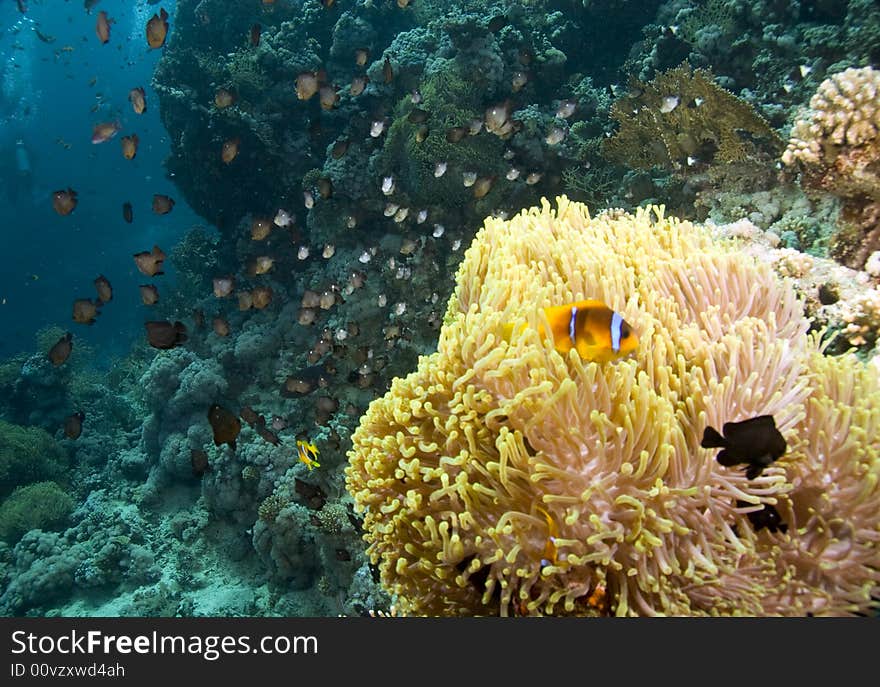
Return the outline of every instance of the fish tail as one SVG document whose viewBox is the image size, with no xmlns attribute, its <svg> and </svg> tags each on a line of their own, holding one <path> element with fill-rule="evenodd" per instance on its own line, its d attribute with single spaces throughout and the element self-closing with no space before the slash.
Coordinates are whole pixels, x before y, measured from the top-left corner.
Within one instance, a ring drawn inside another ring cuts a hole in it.
<svg viewBox="0 0 880 687">
<path fill-rule="evenodd" d="M 726 441 L 712 426 L 707 426 L 704 430 L 703 436 L 700 445 L 704 448 L 717 448 L 726 446 Z"/>
</svg>

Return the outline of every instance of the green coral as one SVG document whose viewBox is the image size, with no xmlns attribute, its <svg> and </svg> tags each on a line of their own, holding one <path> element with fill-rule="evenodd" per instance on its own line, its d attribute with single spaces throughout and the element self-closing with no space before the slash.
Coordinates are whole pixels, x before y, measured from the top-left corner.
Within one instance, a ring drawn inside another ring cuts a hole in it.
<svg viewBox="0 0 880 687">
<path fill-rule="evenodd" d="M 681 39 L 691 44 L 696 43 L 698 30 L 708 26 L 719 26 L 725 35 L 733 30 L 736 19 L 736 5 L 728 0 L 707 0 L 695 7 L 680 25 L 678 34 Z"/>
<path fill-rule="evenodd" d="M 783 142 L 769 124 L 746 102 L 714 83 L 711 72 L 702 69 L 692 70 L 686 63 L 659 75 L 649 83 L 633 82 L 630 89 L 633 94 L 622 97 L 611 107 L 611 115 L 619 124 L 619 131 L 604 143 L 604 153 L 611 160 L 638 169 L 647 169 L 657 166 L 673 170 L 687 169 L 690 159 L 704 163 L 718 162 L 727 163 L 755 157 L 764 149 L 775 153 Z"/>
<path fill-rule="evenodd" d="M 0 389 L 6 396 L 10 392 L 15 383 L 21 375 L 21 369 L 22 365 L 26 360 L 26 356 L 18 356 L 0 363 Z"/>
<path fill-rule="evenodd" d="M 63 451 L 48 433 L 37 427 L 24 427 L 0 420 L 0 497 L 8 495 L 16 487 L 40 480 L 50 479 L 58 477 L 64 469 L 66 462 Z"/>
<path fill-rule="evenodd" d="M 473 171 L 479 176 L 501 173 L 498 160 L 502 160 L 504 145 L 500 138 L 484 132 L 476 136 L 467 135 L 455 144 L 446 139 L 447 131 L 457 127 L 466 127 L 473 119 L 482 119 L 484 113 L 483 94 L 476 82 L 469 77 L 455 61 L 449 60 L 428 75 L 421 89 L 423 101 L 418 107 L 431 114 L 425 124 L 428 128 L 428 136 L 420 143 L 416 137 L 423 124 L 410 122 L 407 115 L 415 108 L 408 95 L 396 105 L 393 123 L 389 129 L 383 159 L 388 171 L 394 170 L 404 182 L 403 186 L 413 204 L 458 205 L 471 198 L 471 193 L 463 186 L 460 175 L 462 171 Z M 439 161 L 446 161 L 450 170 L 440 178 L 434 177 L 434 166 Z"/>
<path fill-rule="evenodd" d="M 611 194 L 620 187 L 621 182 L 619 176 L 609 167 L 597 168 L 578 166 L 565 168 L 562 173 L 562 183 L 566 193 L 574 199 L 584 202 L 591 210 L 605 205 Z"/>
<path fill-rule="evenodd" d="M 10 544 L 17 542 L 23 534 L 33 529 L 54 529 L 65 522 L 74 508 L 74 501 L 56 482 L 45 481 L 18 488 L 0 505 L 0 539 Z"/>
<path fill-rule="evenodd" d="M 229 80 L 233 88 L 243 99 L 250 100 L 259 99 L 272 85 L 271 79 L 259 61 L 259 54 L 247 49 L 240 49 L 230 54 L 226 66 L 229 76 Z"/>
</svg>

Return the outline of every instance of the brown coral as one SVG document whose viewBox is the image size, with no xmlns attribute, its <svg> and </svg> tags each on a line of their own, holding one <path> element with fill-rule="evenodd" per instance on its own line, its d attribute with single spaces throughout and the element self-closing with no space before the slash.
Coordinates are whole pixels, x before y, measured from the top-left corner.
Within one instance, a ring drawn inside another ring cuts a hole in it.
<svg viewBox="0 0 880 687">
<path fill-rule="evenodd" d="M 646 169 L 655 166 L 676 170 L 686 169 L 696 163 L 730 162 L 743 160 L 760 153 L 759 141 L 770 150 L 782 144 L 774 130 L 749 104 L 714 83 L 712 73 L 702 69 L 692 70 L 686 63 L 659 75 L 649 83 L 633 82 L 630 86 L 631 95 L 623 96 L 612 105 L 611 115 L 619 124 L 619 131 L 604 143 L 604 153 L 611 160 L 638 169 Z"/>
</svg>

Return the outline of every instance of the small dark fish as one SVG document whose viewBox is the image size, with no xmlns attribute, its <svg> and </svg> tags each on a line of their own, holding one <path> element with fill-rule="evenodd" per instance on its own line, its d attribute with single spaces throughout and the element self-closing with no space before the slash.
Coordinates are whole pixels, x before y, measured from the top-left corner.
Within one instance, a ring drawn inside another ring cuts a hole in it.
<svg viewBox="0 0 880 687">
<path fill-rule="evenodd" d="M 468 127 L 455 127 L 447 130 L 446 135 L 446 140 L 451 143 L 457 143 L 461 141 L 469 132 Z"/>
<path fill-rule="evenodd" d="M 161 7 L 159 14 L 154 14 L 148 21 L 146 27 L 146 36 L 149 47 L 154 49 L 160 48 L 164 45 L 169 27 L 167 19 L 169 14 Z"/>
<path fill-rule="evenodd" d="M 240 417 L 251 426 L 265 425 L 265 418 L 257 413 L 248 404 L 240 410 Z"/>
<path fill-rule="evenodd" d="M 333 159 L 339 159 L 343 157 L 346 153 L 349 147 L 350 143 L 350 139 L 341 139 L 336 141 L 332 148 L 331 153 Z"/>
<path fill-rule="evenodd" d="M 100 274 L 94 281 L 94 283 L 98 296 L 96 303 L 102 305 L 112 300 L 113 294 L 112 286 L 107 278 Z"/>
<path fill-rule="evenodd" d="M 146 110 L 145 90 L 141 87 L 137 87 L 130 90 L 128 98 L 131 104 L 133 109 L 136 114 L 143 114 Z"/>
<path fill-rule="evenodd" d="M 191 464 L 192 472 L 194 477 L 199 477 L 203 476 L 205 472 L 210 471 L 211 467 L 209 463 L 208 455 L 204 450 L 196 449 L 191 449 Z"/>
<path fill-rule="evenodd" d="M 251 26 L 249 37 L 250 42 L 251 46 L 255 47 L 259 46 L 261 37 L 261 25 L 258 23 L 256 23 Z"/>
<path fill-rule="evenodd" d="M 228 322 L 225 318 L 219 316 L 213 317 L 212 326 L 214 331 L 218 336 L 225 337 L 230 334 L 230 326 Z"/>
<path fill-rule="evenodd" d="M 219 109 L 224 109 L 234 104 L 237 96 L 230 90 L 223 88 L 219 88 L 215 93 L 215 99 L 214 97 L 215 106 Z"/>
<path fill-rule="evenodd" d="M 309 508 L 316 511 L 321 509 L 327 500 L 327 496 L 320 486 L 307 483 L 295 477 L 295 491 L 302 499 Z"/>
<path fill-rule="evenodd" d="M 257 309 L 263 309 L 267 307 L 272 300 L 273 294 L 271 287 L 255 287 L 251 292 L 252 306 Z"/>
<path fill-rule="evenodd" d="M 389 84 L 393 79 L 394 73 L 389 58 L 386 56 L 384 61 L 382 70 L 383 78 L 385 84 Z"/>
<path fill-rule="evenodd" d="M 318 92 L 320 85 L 319 79 L 317 73 L 313 71 L 305 71 L 298 74 L 295 84 L 296 91 L 298 99 L 303 100 L 309 100 L 314 94 Z"/>
<path fill-rule="evenodd" d="M 228 444 L 234 451 L 236 448 L 236 441 L 241 429 L 241 423 L 238 417 L 230 411 L 217 404 L 213 404 L 210 408 L 208 414 L 208 419 L 213 431 L 215 445 L 219 446 L 224 443 Z"/>
<path fill-rule="evenodd" d="M 52 43 L 57 39 L 53 36 L 43 33 L 42 33 L 35 25 L 33 29 L 39 40 L 45 43 Z"/>
<path fill-rule="evenodd" d="M 123 218 L 126 223 L 132 223 L 133 219 L 133 210 L 132 206 L 130 202 L 125 202 L 122 207 Z"/>
<path fill-rule="evenodd" d="M 414 108 L 409 114 L 407 118 L 410 123 L 419 124 L 423 123 L 428 120 L 429 113 L 425 110 L 418 108 Z"/>
<path fill-rule="evenodd" d="M 225 141 L 222 145 L 221 150 L 221 158 L 224 164 L 230 164 L 237 156 L 239 152 L 241 142 L 240 138 L 236 137 Z"/>
<path fill-rule="evenodd" d="M 100 122 L 94 125 L 92 133 L 91 142 L 97 145 L 112 139 L 121 129 L 121 124 L 117 121 L 111 122 Z M 92 111 L 96 111 L 98 106 L 96 105 Z"/>
<path fill-rule="evenodd" d="M 162 270 L 163 263 L 167 256 L 156 244 L 151 251 L 144 251 L 133 255 L 134 260 L 140 272 L 147 276 L 155 276 L 165 274 Z"/>
<path fill-rule="evenodd" d="M 159 298 L 158 288 L 153 285 L 140 285 L 139 287 L 142 303 L 149 306 L 156 304 Z"/>
<path fill-rule="evenodd" d="M 487 26 L 488 30 L 492 33 L 496 33 L 506 26 L 508 23 L 508 19 L 504 14 L 499 14 L 490 19 Z"/>
<path fill-rule="evenodd" d="M 82 412 L 77 412 L 67 417 L 64 422 L 64 434 L 70 439 L 75 440 L 79 438 L 82 432 L 82 424 L 85 418 L 85 414 Z"/>
<path fill-rule="evenodd" d="M 740 464 L 747 464 L 746 478 L 753 479 L 762 473 L 763 469 L 771 464 L 785 453 L 787 446 L 786 441 L 776 427 L 774 419 L 771 415 L 763 415 L 739 422 L 728 422 L 723 425 L 723 438 L 713 427 L 706 427 L 700 445 L 704 448 L 722 448 L 716 458 L 721 465 L 728 467 Z"/>
<path fill-rule="evenodd" d="M 25 0 L 17 0 L 17 7 L 19 12 L 23 14 L 27 13 L 27 6 L 25 2 Z"/>
<path fill-rule="evenodd" d="M 154 194 L 152 202 L 152 208 L 154 213 L 161 215 L 167 214 L 173 209 L 175 202 L 171 197 L 161 194 Z"/>
<path fill-rule="evenodd" d="M 64 190 L 58 190 L 53 192 L 52 197 L 53 209 L 60 215 L 65 216 L 70 214 L 75 208 L 78 202 L 77 196 L 77 192 L 70 188 Z"/>
<path fill-rule="evenodd" d="M 192 313 L 195 328 L 199 329 L 204 328 L 205 324 L 205 319 L 204 312 L 200 309 L 194 309 Z"/>
<path fill-rule="evenodd" d="M 123 157 L 128 160 L 134 159 L 137 153 L 139 142 L 139 138 L 137 134 L 134 134 L 122 137 L 121 142 Z"/>
<path fill-rule="evenodd" d="M 78 323 L 90 325 L 95 323 L 97 315 L 99 315 L 98 304 L 88 299 L 78 299 L 74 301 L 73 310 L 73 320 Z"/>
<path fill-rule="evenodd" d="M 260 426 L 256 428 L 257 433 L 266 441 L 271 444 L 277 446 L 282 443 L 276 433 L 264 426 Z"/>
<path fill-rule="evenodd" d="M 252 219 L 251 228 L 251 239 L 255 241 L 261 241 L 266 239 L 269 235 L 273 227 L 273 222 L 271 219 L 263 217 L 256 217 Z"/>
<path fill-rule="evenodd" d="M 173 349 L 187 340 L 187 331 L 185 325 L 177 320 L 173 323 L 166 321 L 149 321 L 144 324 L 147 332 L 147 338 L 150 345 L 155 348 L 165 350 Z"/>
<path fill-rule="evenodd" d="M 473 193 L 475 198 L 482 198 L 489 193 L 495 183 L 496 177 L 494 176 L 480 177 L 478 178 L 473 185 Z"/>
<path fill-rule="evenodd" d="M 352 79 L 350 86 L 350 92 L 353 97 L 356 97 L 362 94 L 366 88 L 369 82 L 369 78 L 365 75 L 355 75 Z"/>
<path fill-rule="evenodd" d="M 106 11 L 100 11 L 97 18 L 95 30 L 98 37 L 102 44 L 106 44 L 110 38 L 110 24 L 115 22 L 114 20 L 109 18 Z"/>
<path fill-rule="evenodd" d="M 326 177 L 321 177 L 317 182 L 317 188 L 322 198 L 326 200 L 333 196 L 333 187 L 332 180 Z"/>
<path fill-rule="evenodd" d="M 753 527 L 756 533 L 765 527 L 772 533 L 779 531 L 784 534 L 787 532 L 788 526 L 782 522 L 782 516 L 774 506 L 770 504 L 764 504 L 761 510 L 749 512 L 747 516 Z M 742 508 L 751 505 L 744 501 L 737 500 L 737 507 Z"/>
<path fill-rule="evenodd" d="M 335 108 L 339 101 L 339 96 L 335 87 L 328 84 L 324 84 L 319 89 L 319 98 L 322 109 L 327 110 L 331 110 Z"/>
<path fill-rule="evenodd" d="M 48 357 L 52 364 L 57 367 L 66 362 L 70 355 L 72 350 L 72 334 L 67 331 L 51 348 L 48 353 Z"/>
</svg>

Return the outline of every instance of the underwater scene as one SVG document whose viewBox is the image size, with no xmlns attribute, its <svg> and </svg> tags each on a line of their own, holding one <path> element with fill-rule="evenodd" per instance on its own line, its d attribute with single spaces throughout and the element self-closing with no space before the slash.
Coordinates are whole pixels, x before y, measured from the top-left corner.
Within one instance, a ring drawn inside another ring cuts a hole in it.
<svg viewBox="0 0 880 687">
<path fill-rule="evenodd" d="M 6 0 L 0 9 L 0 232 L 0 616 L 876 616 L 880 597 L 880 1 L 859 0 Z"/>
</svg>

